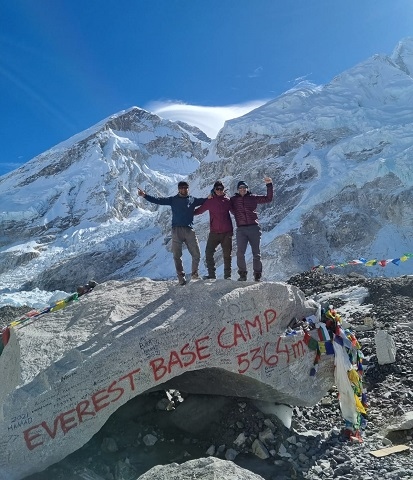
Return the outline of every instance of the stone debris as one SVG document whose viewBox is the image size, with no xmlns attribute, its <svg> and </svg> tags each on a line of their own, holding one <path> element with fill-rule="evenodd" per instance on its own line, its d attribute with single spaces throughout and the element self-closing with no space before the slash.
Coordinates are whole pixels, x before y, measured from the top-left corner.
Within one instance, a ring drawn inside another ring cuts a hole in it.
<svg viewBox="0 0 413 480">
<path fill-rule="evenodd" d="M 338 404 L 337 391 L 333 386 L 324 398 L 313 407 L 294 406 L 290 429 L 286 427 L 275 417 L 261 411 L 248 399 L 231 398 L 210 424 L 211 429 L 195 434 L 184 433 L 167 419 L 173 412 L 156 410 L 156 403 L 167 396 L 165 392 L 156 392 L 136 398 L 114 413 L 99 433 L 80 450 L 57 464 L 48 468 L 45 473 L 31 476 L 29 480 L 67 480 L 63 472 L 74 472 L 73 463 L 80 468 L 87 468 L 106 480 L 113 480 L 115 459 L 104 458 L 98 454 L 103 437 L 115 438 L 120 450 L 113 455 L 121 456 L 133 449 L 138 437 L 154 431 L 164 440 L 151 447 L 151 455 L 160 454 L 149 461 L 147 453 L 130 455 L 130 462 L 136 469 L 139 480 L 149 480 L 142 475 L 156 465 L 176 462 L 181 463 L 178 478 L 192 480 L 194 471 L 184 452 L 190 453 L 192 459 L 210 456 L 224 467 L 215 478 L 226 480 L 233 478 L 224 469 L 235 464 L 225 460 L 225 454 L 229 447 L 239 452 L 233 462 L 266 480 L 285 480 L 298 479 L 313 480 L 346 479 L 381 480 L 400 479 L 411 480 L 413 433 L 413 367 L 411 361 L 413 357 L 413 345 L 412 328 L 407 328 L 409 313 L 413 311 L 413 277 L 401 277 L 396 279 L 368 278 L 357 275 L 331 275 L 307 272 L 289 280 L 313 298 L 324 292 L 332 298 L 325 303 L 332 304 L 340 313 L 340 305 L 346 306 L 339 292 L 346 288 L 357 285 L 367 289 L 369 293 L 361 307 L 356 307 L 345 316 L 351 325 L 364 325 L 366 315 L 373 319 L 368 328 L 357 333 L 364 354 L 365 382 L 369 400 L 368 420 L 362 432 L 363 443 L 352 443 L 342 436 L 343 423 Z M 379 329 L 387 331 L 393 338 L 396 346 L 396 362 L 389 364 L 379 365 L 373 336 Z M 261 460 L 252 452 L 252 445 L 268 427 L 274 433 L 275 443 L 266 447 L 271 457 Z M 381 457 L 374 457 L 370 452 L 387 448 L 390 441 L 393 447 L 400 445 L 411 448 Z M 146 414 L 138 417 L 133 403 L 139 401 L 147 405 Z M 190 395 L 183 401 L 182 406 L 191 397 L 196 404 L 197 395 Z M 173 478 L 169 469 L 169 477 L 149 477 L 154 479 Z M 198 408 L 202 408 L 206 401 L 202 397 Z M 187 424 L 198 421 L 187 416 Z M 363 305 L 369 305 L 367 315 Z M 84 457 L 91 459 L 85 464 Z"/>
</svg>

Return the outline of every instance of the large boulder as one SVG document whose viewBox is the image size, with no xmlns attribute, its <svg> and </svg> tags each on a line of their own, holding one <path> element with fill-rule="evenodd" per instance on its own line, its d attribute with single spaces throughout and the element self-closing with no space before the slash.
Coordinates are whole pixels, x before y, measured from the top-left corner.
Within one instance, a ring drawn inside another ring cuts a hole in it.
<svg viewBox="0 0 413 480">
<path fill-rule="evenodd" d="M 101 285 L 60 311 L 45 314 L 12 329 L 10 340 L 0 357 L 1 392 L 0 401 L 0 480 L 17 480 L 57 462 L 86 443 L 103 425 L 111 414 L 130 399 L 149 390 L 172 388 L 192 393 L 236 396 L 292 405 L 309 406 L 318 402 L 334 383 L 333 357 L 324 355 L 319 362 L 317 376 L 309 376 L 315 354 L 305 343 L 303 330 L 286 336 L 287 327 L 294 318 L 301 319 L 315 313 L 317 305 L 307 302 L 299 288 L 282 283 L 242 283 L 220 280 L 209 282 L 196 281 L 182 287 L 173 282 L 157 282 L 142 278 L 126 282 L 111 281 Z"/>
<path fill-rule="evenodd" d="M 192 480 L 195 478 L 201 478 L 204 480 L 265 480 L 261 476 L 244 469 L 234 464 L 233 462 L 211 457 L 209 458 L 202 458 L 188 461 L 181 465 L 174 463 L 164 466 L 160 465 L 154 467 L 144 474 L 140 476 L 137 480 Z"/>
</svg>

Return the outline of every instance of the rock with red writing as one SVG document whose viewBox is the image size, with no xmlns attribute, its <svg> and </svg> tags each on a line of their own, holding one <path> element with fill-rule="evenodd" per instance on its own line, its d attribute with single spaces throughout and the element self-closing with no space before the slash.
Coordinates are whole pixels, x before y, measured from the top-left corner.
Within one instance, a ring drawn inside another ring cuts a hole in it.
<svg viewBox="0 0 413 480">
<path fill-rule="evenodd" d="M 1 372 L 2 386 L 0 428 L 0 480 L 18 480 L 34 472 L 41 471 L 81 447 L 100 429 L 112 413 L 133 397 L 149 390 L 171 388 L 192 393 L 237 396 L 299 406 L 313 405 L 323 397 L 334 382 L 333 358 L 325 355 L 320 358 L 317 376 L 310 376 L 315 354 L 304 342 L 304 332 L 297 330 L 295 335 L 284 335 L 292 318 L 301 318 L 314 314 L 317 306 L 306 302 L 303 293 L 295 287 L 284 283 L 215 281 L 212 285 L 193 281 L 185 288 L 176 288 L 175 282 L 155 282 L 144 278 L 125 282 L 113 281 L 98 285 L 92 292 L 62 310 L 42 316 L 13 330 L 14 341 L 4 349 L 0 365 L 10 365 L 11 358 L 21 371 L 21 383 L 16 387 L 16 376 Z"/>
</svg>

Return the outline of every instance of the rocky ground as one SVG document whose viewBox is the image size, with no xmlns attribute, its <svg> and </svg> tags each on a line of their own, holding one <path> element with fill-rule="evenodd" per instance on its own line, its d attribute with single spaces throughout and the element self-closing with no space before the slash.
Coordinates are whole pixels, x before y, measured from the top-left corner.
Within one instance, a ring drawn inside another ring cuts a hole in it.
<svg viewBox="0 0 413 480">
<path fill-rule="evenodd" d="M 388 433 L 386 427 L 404 419 L 410 413 L 413 417 L 413 373 L 411 364 L 413 349 L 413 277 L 383 278 L 369 278 L 359 275 L 335 275 L 317 271 L 303 273 L 290 279 L 289 283 L 296 285 L 309 297 L 317 299 L 325 292 L 331 292 L 331 297 L 323 300 L 337 309 L 345 304 L 346 299 L 333 294 L 347 287 L 362 286 L 368 289 L 370 295 L 362 302 L 368 306 L 351 313 L 346 319 L 356 328 L 360 327 L 356 334 L 365 356 L 364 384 L 367 388 L 369 399 L 368 422 L 362 434 L 363 443 L 349 441 L 342 435 L 343 423 L 337 399 L 337 391 L 333 388 L 319 404 L 310 408 L 294 407 L 292 426 L 287 430 L 276 417 L 263 413 L 248 399 L 198 396 L 186 396 L 184 392 L 157 392 L 137 397 L 119 409 L 99 432 L 81 449 L 44 472 L 30 476 L 26 480 L 135 480 L 154 465 L 185 461 L 210 455 L 228 459 L 268 480 L 297 479 L 317 480 L 322 479 L 413 479 L 412 456 L 409 450 L 377 458 L 369 452 L 393 445 L 413 446 L 413 420 L 397 431 Z M 374 337 L 378 329 L 384 329 L 392 335 L 397 349 L 396 361 L 392 364 L 378 365 Z M 0 325 L 16 317 L 16 312 L 9 308 L 0 310 Z M 374 320 L 367 330 L 364 325 L 366 314 Z"/>
</svg>

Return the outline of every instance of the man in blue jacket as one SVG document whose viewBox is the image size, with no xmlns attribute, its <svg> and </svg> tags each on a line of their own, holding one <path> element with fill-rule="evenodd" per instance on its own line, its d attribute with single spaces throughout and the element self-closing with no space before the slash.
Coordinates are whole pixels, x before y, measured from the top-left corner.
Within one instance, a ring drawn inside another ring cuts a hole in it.
<svg viewBox="0 0 413 480">
<path fill-rule="evenodd" d="M 196 198 L 189 195 L 189 184 L 183 180 L 178 183 L 178 194 L 171 197 L 154 197 L 146 193 L 138 187 L 138 195 L 143 197 L 151 203 L 162 205 L 170 205 L 172 210 L 172 251 L 179 284 L 184 285 L 187 283 L 182 261 L 182 248 L 185 243 L 192 258 L 192 272 L 191 279 L 195 280 L 199 279 L 198 271 L 200 260 L 200 250 L 198 240 L 193 229 L 194 209 L 204 203 L 207 198 Z"/>
</svg>

